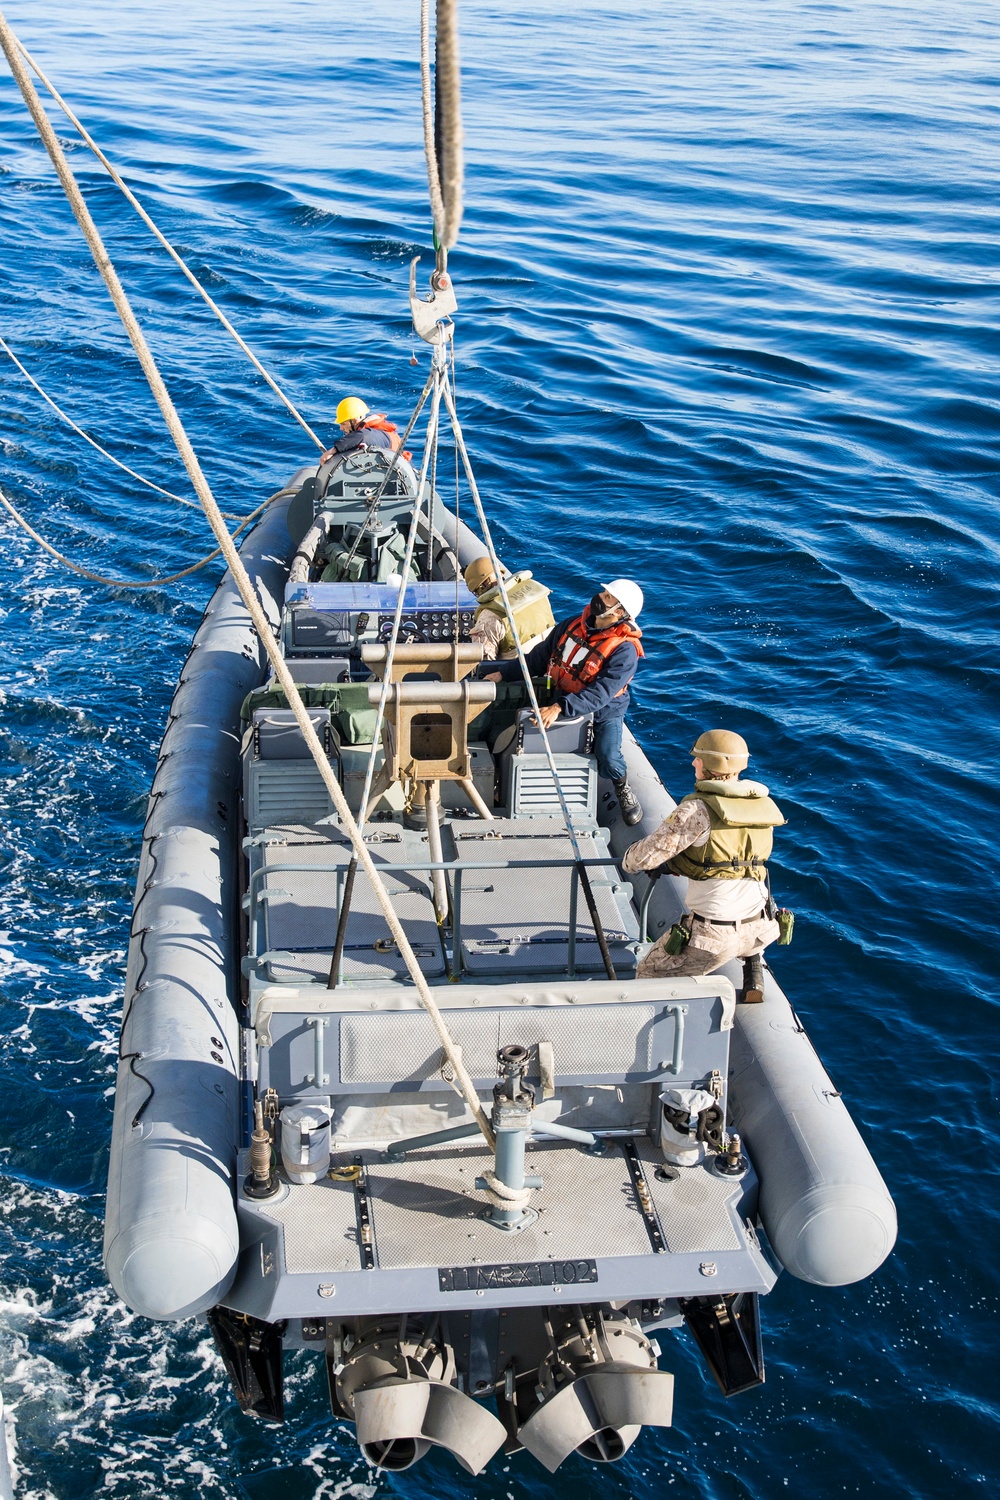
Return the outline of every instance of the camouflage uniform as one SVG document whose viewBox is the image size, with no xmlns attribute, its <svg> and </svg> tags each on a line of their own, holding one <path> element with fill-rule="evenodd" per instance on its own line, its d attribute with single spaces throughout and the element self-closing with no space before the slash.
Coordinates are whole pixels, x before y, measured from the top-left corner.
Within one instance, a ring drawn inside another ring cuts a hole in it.
<svg viewBox="0 0 1000 1500">
<path fill-rule="evenodd" d="M 497 660 L 500 645 L 506 632 L 506 621 L 489 609 L 480 609 L 470 630 L 470 640 L 483 646 L 483 660 Z"/>
<path fill-rule="evenodd" d="M 640 961 L 637 972 L 638 977 L 702 975 L 712 972 L 730 960 L 760 953 L 779 936 L 778 923 L 762 915 L 739 920 L 739 925 L 725 925 L 722 920 L 706 919 L 688 912 L 680 922 L 692 935 L 681 953 L 672 956 L 665 951 L 669 933 L 663 934 Z M 702 846 L 707 842 L 711 828 L 708 810 L 700 800 L 681 803 L 654 833 L 632 845 L 625 854 L 622 866 L 628 874 L 657 868 L 685 848 Z M 738 894 L 745 897 L 745 882 L 714 878 L 694 883 L 701 888 L 727 887 L 735 895 L 734 887 L 744 887 Z M 760 895 L 759 903 L 752 899 L 749 904 L 761 910 L 766 899 L 764 885 L 754 881 Z"/>
</svg>

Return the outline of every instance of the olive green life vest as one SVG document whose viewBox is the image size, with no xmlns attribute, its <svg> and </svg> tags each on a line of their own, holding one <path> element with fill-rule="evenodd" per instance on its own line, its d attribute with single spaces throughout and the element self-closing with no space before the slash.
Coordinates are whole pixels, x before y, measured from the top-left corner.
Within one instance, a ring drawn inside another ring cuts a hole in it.
<svg viewBox="0 0 1000 1500">
<path fill-rule="evenodd" d="M 682 803 L 694 800 L 702 801 L 708 811 L 711 824 L 709 839 L 703 847 L 690 847 L 678 853 L 667 863 L 671 872 L 695 880 L 722 879 L 753 879 L 762 882 L 766 879 L 765 866 L 773 847 L 773 828 L 784 824 L 786 820 L 764 786 L 752 781 L 731 781 L 705 780 L 697 782 L 695 791 L 682 799 Z"/>
<path fill-rule="evenodd" d="M 554 627 L 555 623 L 549 600 L 550 591 L 533 578 L 529 570 L 523 570 L 514 575 L 506 585 L 518 638 L 522 644 L 548 634 Z M 516 652 L 516 644 L 498 585 L 480 596 L 476 619 L 486 610 L 503 621 L 505 626 L 504 634 L 498 646 L 499 654 Z"/>
</svg>

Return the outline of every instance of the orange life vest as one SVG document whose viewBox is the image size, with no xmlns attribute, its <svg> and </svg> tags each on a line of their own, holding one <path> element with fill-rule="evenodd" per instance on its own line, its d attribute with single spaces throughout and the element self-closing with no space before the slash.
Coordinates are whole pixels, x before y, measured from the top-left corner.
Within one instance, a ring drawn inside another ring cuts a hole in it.
<svg viewBox="0 0 1000 1500">
<path fill-rule="evenodd" d="M 363 427 L 375 429 L 385 432 L 389 437 L 392 452 L 400 450 L 401 442 L 396 425 L 388 421 L 386 415 L 382 413 L 370 413 L 364 420 Z M 408 460 L 412 458 L 412 453 L 408 450 L 403 452 L 403 457 Z"/>
<path fill-rule="evenodd" d="M 565 626 L 555 644 L 550 659 L 548 672 L 554 691 L 565 695 L 579 692 L 593 682 L 616 649 L 626 640 L 631 641 L 641 659 L 644 655 L 639 628 L 627 619 L 601 631 L 589 634 L 584 624 L 585 612 Z M 628 689 L 626 684 L 615 696 L 621 696 Z"/>
</svg>

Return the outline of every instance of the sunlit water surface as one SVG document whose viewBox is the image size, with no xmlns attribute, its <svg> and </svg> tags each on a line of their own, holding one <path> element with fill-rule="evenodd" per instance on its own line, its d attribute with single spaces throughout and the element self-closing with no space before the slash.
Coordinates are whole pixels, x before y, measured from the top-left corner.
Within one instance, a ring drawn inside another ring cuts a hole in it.
<svg viewBox="0 0 1000 1500">
<path fill-rule="evenodd" d="M 996 948 L 998 536 L 997 142 L 1000 15 L 970 0 L 798 4 L 743 0 L 491 6 L 463 5 L 468 198 L 457 278 L 460 408 L 506 559 L 540 574 L 568 610 L 608 574 L 632 573 L 647 589 L 644 662 L 631 721 L 671 788 L 686 788 L 691 735 L 717 723 L 741 730 L 789 819 L 774 868 L 777 893 L 798 915 L 795 945 L 774 963 L 897 1198 L 898 1250 L 867 1284 L 824 1292 L 784 1277 L 764 1307 L 768 1383 L 726 1403 L 684 1337 L 666 1338 L 664 1364 L 677 1373 L 676 1426 L 644 1436 L 621 1465 L 601 1470 L 574 1459 L 553 1479 L 522 1457 L 472 1480 L 436 1456 L 400 1477 L 373 1476 L 327 1410 L 320 1364 L 300 1354 L 288 1360 L 288 1425 L 274 1433 L 239 1417 L 204 1327 L 150 1325 L 118 1304 L 100 1270 L 101 1225 L 127 927 L 146 794 L 178 669 L 217 572 L 145 593 L 112 592 L 65 574 L 4 520 L 0 541 L 5 652 L 0 747 L 2 994 L 0 1001 L 0 1376 L 14 1414 L 23 1496 L 339 1497 L 609 1497 L 942 1496 L 996 1492 Z M 408 258 L 428 251 L 414 4 L 130 4 L 123 0 L 8 0 L 7 14 L 230 315 L 325 436 L 337 397 L 355 389 L 405 419 L 425 371 L 411 367 L 405 289 Z M 186 495 L 185 478 L 10 78 L 0 80 L 0 331 L 53 397 L 128 464 Z M 223 507 L 244 514 L 310 456 L 310 447 L 63 125 L 58 127 Z M 41 531 L 97 571 L 142 576 L 173 571 L 211 546 L 201 513 L 152 496 L 85 447 L 1 356 L 0 481 Z"/>
</svg>

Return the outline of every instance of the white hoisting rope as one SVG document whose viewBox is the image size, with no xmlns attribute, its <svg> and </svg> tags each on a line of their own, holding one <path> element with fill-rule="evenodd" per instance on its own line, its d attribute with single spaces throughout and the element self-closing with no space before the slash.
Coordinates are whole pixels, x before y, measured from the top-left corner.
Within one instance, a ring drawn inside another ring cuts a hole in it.
<svg viewBox="0 0 1000 1500">
<path fill-rule="evenodd" d="M 448 252 L 456 243 L 462 216 L 463 162 L 460 102 L 460 69 L 457 15 L 457 0 L 437 0 L 435 20 L 435 56 L 433 101 L 430 56 L 429 0 L 421 0 L 420 32 L 423 127 L 438 273 L 446 269 Z"/>
<path fill-rule="evenodd" d="M 462 209 L 462 131 L 460 111 L 460 73 L 456 0 L 436 0 L 434 95 L 432 104 L 429 21 L 430 0 L 421 0 L 421 78 L 424 140 L 437 260 L 431 284 L 433 294 L 451 289 L 447 271 L 447 254 L 457 241 Z M 608 977 L 616 977 L 592 887 L 526 660 L 497 552 L 493 543 L 445 368 L 441 390 L 455 433 L 456 457 L 460 454 L 523 677 L 574 856 L 577 875 L 582 886 Z M 414 325 L 417 332 L 435 347 L 435 359 L 443 343 L 451 342 L 454 363 L 454 329 L 450 319 L 433 334 Z M 458 611 L 456 599 L 456 643 L 458 638 Z M 459 513 L 456 502 L 456 538 Z"/>
<path fill-rule="evenodd" d="M 458 416 L 453 393 L 446 381 L 444 392 L 444 400 L 452 422 L 457 448 L 460 453 L 482 533 L 503 603 L 510 633 L 514 642 L 520 667 L 560 806 L 564 823 L 573 851 L 577 875 L 582 888 L 608 978 L 613 980 L 617 977 L 595 896 L 544 722 L 515 620 L 500 561 L 494 545 Z"/>
<path fill-rule="evenodd" d="M 541 712 L 522 643 L 517 628 L 504 577 L 504 572 L 493 541 L 450 387 L 446 384 L 443 395 L 450 416 L 458 447 L 485 544 L 501 596 L 510 632 L 515 644 L 518 659 L 533 713 L 542 737 L 543 745 L 561 808 L 563 818 L 576 860 L 582 860 L 582 855 L 577 834 L 557 769 L 548 734 L 541 717 Z"/>
<path fill-rule="evenodd" d="M 135 590 L 153 589 L 175 582 L 199 570 L 221 555 L 222 549 L 218 547 L 197 562 L 173 574 L 142 580 L 114 579 L 92 571 L 77 563 L 46 541 L 32 526 L 4 493 L 0 490 L 0 503 L 17 523 L 43 550 L 68 569 L 88 580 L 108 587 Z M 279 491 L 250 514 L 231 534 L 234 539 L 255 520 L 271 502 L 285 492 Z"/>
<path fill-rule="evenodd" d="M 398 591 L 390 636 L 387 643 L 382 682 L 371 749 L 368 760 L 360 810 L 360 821 L 362 828 L 366 820 L 376 760 L 381 741 L 381 732 L 386 707 L 392 683 L 392 669 L 404 605 L 406 589 L 410 581 L 410 568 L 416 541 L 418 519 L 426 499 L 430 459 L 437 445 L 442 387 L 437 351 L 435 350 L 433 376 L 434 382 L 417 494 L 412 512 L 404 559 L 400 566 L 401 580 Z"/>
<path fill-rule="evenodd" d="M 86 144 L 108 173 L 133 208 L 174 261 L 187 279 L 299 425 L 322 451 L 326 446 L 247 344 L 180 255 L 169 242 L 76 115 L 44 73 L 38 63 L 8 28 L 8 32 L 22 56 L 39 78 L 55 102 L 74 126 Z"/>
<path fill-rule="evenodd" d="M 432 104 L 429 21 L 430 0 L 421 0 L 420 35 L 424 143 L 436 248 L 438 253 L 437 273 L 446 268 L 448 250 L 456 243 L 462 215 L 463 171 L 457 0 L 436 0 L 434 95 Z M 583 871 L 581 850 L 517 629 L 501 565 L 491 535 L 457 413 L 454 397 L 445 369 L 441 391 L 451 419 L 456 442 L 499 590 L 517 655 L 575 857 Z M 454 363 L 454 339 L 451 330 L 448 335 Z M 456 641 L 458 623 L 456 606 Z"/>
<path fill-rule="evenodd" d="M 252 621 L 343 826 L 371 886 L 420 999 L 428 1013 L 464 1097 L 491 1151 L 495 1145 L 493 1133 L 459 1050 L 453 1042 L 383 882 L 310 719 L 253 584 L 227 530 L 220 511 L 134 313 L 20 55 L 15 37 L 0 11 L 0 44 L 125 328 Z"/>
<path fill-rule="evenodd" d="M 121 470 L 145 486 L 178 503 L 196 509 L 201 508 L 197 500 L 180 496 L 158 485 L 119 460 L 86 432 L 52 399 L 16 356 L 4 338 L 0 335 L 0 347 L 42 398 L 70 428 L 100 454 Z M 240 516 L 224 513 L 226 520 L 241 520 Z"/>
</svg>

